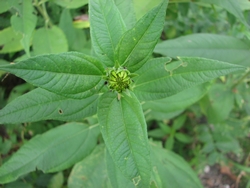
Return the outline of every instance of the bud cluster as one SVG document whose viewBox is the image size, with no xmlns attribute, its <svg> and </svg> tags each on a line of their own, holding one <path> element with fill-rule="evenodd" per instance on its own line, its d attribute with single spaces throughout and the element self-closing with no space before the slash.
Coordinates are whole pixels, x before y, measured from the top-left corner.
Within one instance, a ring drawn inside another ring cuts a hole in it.
<svg viewBox="0 0 250 188">
<path fill-rule="evenodd" d="M 125 68 L 121 68 L 117 69 L 114 68 L 107 71 L 107 73 L 106 78 L 109 89 L 116 91 L 119 93 L 121 93 L 127 89 L 129 89 L 129 87 L 132 82 L 130 75 L 130 72 L 126 69 Z"/>
</svg>

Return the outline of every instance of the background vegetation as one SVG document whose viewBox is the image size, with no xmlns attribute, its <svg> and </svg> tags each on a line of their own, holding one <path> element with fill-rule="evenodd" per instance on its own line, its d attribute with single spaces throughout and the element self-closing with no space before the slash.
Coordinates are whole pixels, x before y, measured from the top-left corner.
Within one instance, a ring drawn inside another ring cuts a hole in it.
<svg viewBox="0 0 250 188">
<path fill-rule="evenodd" d="M 204 57 L 241 65 L 248 67 L 248 71 L 241 74 L 229 75 L 199 86 L 165 99 L 143 104 L 144 113 L 147 120 L 149 137 L 162 143 L 164 148 L 171 150 L 180 155 L 187 161 L 201 178 L 205 186 L 211 186 L 204 178 L 204 169 L 208 170 L 208 166 L 219 165 L 222 173 L 227 175 L 228 180 L 225 184 L 241 187 L 250 187 L 250 73 L 250 34 L 249 30 L 250 20 L 250 2 L 246 0 L 202 0 L 198 1 L 178 0 L 169 1 L 164 29 L 161 38 L 154 51 L 154 56 L 169 56 L 174 58 L 178 56 L 185 56 Z M 19 7 L 4 0 L 0 0 L 0 64 L 15 62 L 37 55 L 74 51 L 92 54 L 91 47 L 88 14 L 88 1 L 46 0 L 33 0 L 27 14 L 35 14 L 35 17 L 29 16 L 37 22 L 30 22 L 29 27 L 20 29 L 17 24 L 30 20 L 15 20 L 15 15 L 20 11 Z M 0 125 L 0 144 L 1 164 L 6 161 L 24 144 L 34 136 L 45 132 L 64 123 L 64 121 L 47 120 L 37 122 L 18 124 L 8 124 Z M 66 187 L 71 168 L 62 172 L 51 174 L 44 174 L 40 171 L 33 172 L 15 182 L 2 186 L 7 188 L 20 187 Z M 0 108 L 2 108 L 12 100 L 32 90 L 33 86 L 12 75 L 0 72 L 1 77 L 0 88 Z M 161 1 L 139 0 L 134 0 L 134 7 L 137 19 L 141 18 L 144 14 L 157 5 Z M 96 117 L 92 116 L 81 121 L 92 125 L 96 123 Z M 125 6 L 122 1 L 114 0 L 120 6 Z"/>
</svg>

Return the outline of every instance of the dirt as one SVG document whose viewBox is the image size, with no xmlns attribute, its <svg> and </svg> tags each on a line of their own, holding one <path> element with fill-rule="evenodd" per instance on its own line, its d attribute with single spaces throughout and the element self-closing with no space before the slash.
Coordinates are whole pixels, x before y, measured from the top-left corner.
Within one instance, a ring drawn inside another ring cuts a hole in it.
<svg viewBox="0 0 250 188">
<path fill-rule="evenodd" d="M 215 166 L 206 166 L 202 175 L 200 175 L 200 178 L 204 187 L 205 188 L 242 188 L 238 185 L 237 184 L 237 177 L 231 172 L 229 167 L 217 165 L 213 165 Z"/>
</svg>

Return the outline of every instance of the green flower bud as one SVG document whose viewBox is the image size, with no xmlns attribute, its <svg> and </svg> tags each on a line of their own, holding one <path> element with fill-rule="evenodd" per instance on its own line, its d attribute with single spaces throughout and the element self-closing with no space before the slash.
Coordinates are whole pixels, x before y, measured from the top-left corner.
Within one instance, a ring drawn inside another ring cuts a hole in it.
<svg viewBox="0 0 250 188">
<path fill-rule="evenodd" d="M 107 84 L 110 89 L 119 92 L 117 93 L 121 93 L 127 89 L 129 89 L 132 82 L 130 75 L 130 72 L 128 70 L 121 67 L 117 69 L 114 68 L 107 70 L 107 76 L 104 78 L 107 80 Z"/>
</svg>

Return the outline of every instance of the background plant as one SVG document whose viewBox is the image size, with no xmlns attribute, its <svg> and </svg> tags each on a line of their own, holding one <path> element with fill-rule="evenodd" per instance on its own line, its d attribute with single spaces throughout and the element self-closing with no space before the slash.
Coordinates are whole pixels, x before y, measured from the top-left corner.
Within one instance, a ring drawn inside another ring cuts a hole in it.
<svg viewBox="0 0 250 188">
<path fill-rule="evenodd" d="M 150 159 L 146 133 L 146 126 L 139 101 L 143 102 L 142 106 L 148 122 L 150 136 L 165 140 L 164 146 L 179 153 L 187 159 L 192 158 L 191 163 L 198 169 L 200 158 L 205 163 L 213 164 L 220 161 L 229 162 L 225 154 L 232 151 L 236 153 L 238 162 L 245 161 L 247 151 L 243 152 L 238 140 L 245 138 L 249 133 L 248 92 L 247 93 L 249 71 L 243 74 L 224 77 L 217 83 L 198 84 L 242 68 L 233 64 L 248 66 L 248 43 L 233 37 L 205 34 L 192 35 L 160 43 L 155 48 L 155 52 L 175 58 L 179 56 L 190 56 L 210 58 L 215 60 L 196 58 L 180 58 L 167 64 L 170 58 L 159 58 L 148 60 L 160 34 L 162 26 L 159 21 L 163 23 L 165 6 L 161 6 L 151 11 L 137 23 L 135 17 L 140 18 L 145 14 L 138 10 L 137 1 L 134 5 L 135 13 L 127 14 L 127 10 L 133 8 L 132 2 L 123 3 L 118 1 L 113 2 L 90 1 L 91 41 L 96 58 L 73 52 L 61 54 L 39 56 L 29 59 L 27 57 L 48 53 L 57 53 L 69 50 L 75 50 L 89 54 L 88 30 L 75 29 L 88 26 L 88 21 L 76 20 L 72 27 L 69 9 L 63 9 L 60 20 L 55 15 L 62 10 L 56 4 L 69 8 L 80 7 L 88 2 L 73 1 L 69 3 L 61 1 L 46 2 L 32 1 L 22 3 L 11 1 L 7 3 L 3 0 L 3 12 L 10 9 L 13 14 L 10 27 L 1 31 L 3 43 L 2 53 L 8 53 L 5 59 L 10 60 L 19 57 L 16 61 L 22 62 L 9 66 L 1 66 L 2 69 L 24 78 L 29 82 L 40 87 L 14 100 L 1 111 L 1 123 L 10 124 L 24 122 L 31 122 L 48 119 L 55 119 L 60 121 L 40 122 L 46 126 L 38 126 L 34 123 L 24 127 L 19 125 L 3 127 L 3 154 L 10 154 L 11 148 L 20 145 L 18 139 L 25 140 L 34 134 L 41 133 L 53 127 L 53 129 L 33 139 L 22 147 L 2 168 L 2 182 L 9 182 L 37 168 L 45 172 L 56 172 L 66 169 L 81 160 L 73 169 L 68 181 L 68 186 L 75 187 L 86 184 L 93 187 L 127 185 L 148 186 L 150 180 L 152 186 L 164 187 L 169 186 L 175 187 L 188 186 L 179 180 L 190 180 L 190 187 L 201 186 L 197 179 L 188 165 L 174 153 L 152 146 Z M 192 4 L 170 4 L 166 18 L 172 21 L 166 21 L 162 38 L 173 38 L 188 31 L 182 23 L 188 23 L 191 11 L 199 6 Z M 111 77 L 106 66 L 111 68 L 115 65 L 116 70 L 121 65 L 135 75 L 131 76 L 130 91 L 124 91 L 118 95 L 116 92 L 110 93 L 105 85 L 105 77 Z M 241 21 L 231 20 L 235 27 L 231 31 L 244 33 L 248 36 L 245 18 L 237 4 L 232 10 L 227 3 L 218 4 L 214 2 L 202 1 L 224 7 Z M 54 175 L 47 175 L 48 185 L 57 187 L 63 185 L 63 178 L 68 176 L 66 170 L 64 175 L 60 172 Z M 126 135 L 118 132 L 117 124 L 125 123 L 125 130 L 130 132 L 126 136 L 134 136 L 125 142 L 133 146 L 130 150 L 124 144 L 114 148 Z M 88 176 L 96 168 L 103 169 L 103 174 L 91 177 L 103 180 L 93 185 L 90 178 L 86 181 L 78 178 L 80 174 Z M 108 168 L 108 181 L 105 164 L 103 145 L 96 146 L 97 139 L 100 143 L 98 123 L 106 129 L 100 128 L 106 145 L 106 161 Z M 25 83 L 12 90 L 9 101 L 15 98 L 14 91 L 19 95 L 34 88 Z M 203 118 L 197 105 L 187 108 L 198 100 L 210 126 L 204 121 L 202 126 L 196 126 Z M 134 160 L 127 166 L 129 151 L 138 152 Z M 145 4 L 145 13 L 159 2 Z M 63 123 L 62 121 L 77 121 L 85 123 L 69 123 L 64 126 L 54 127 Z M 88 9 L 87 8 L 71 10 L 72 15 Z M 97 105 L 99 106 L 98 115 L 99 121 L 94 117 L 88 118 L 96 113 Z M 23 48 L 26 54 L 20 58 L 21 52 L 13 53 Z M 192 150 L 187 155 L 185 147 L 191 145 Z M 180 15 L 175 13 L 177 5 L 182 10 Z M 209 8 L 205 8 L 207 15 L 214 12 Z M 32 176 L 46 177 L 38 172 Z M 109 9 L 105 8 L 104 3 L 111 3 Z M 169 161 L 165 167 L 162 163 L 163 159 Z M 247 168 L 237 165 L 240 170 L 246 171 Z M 8 186 L 24 184 L 19 181 Z M 151 175 L 150 160 L 153 166 L 153 175 Z M 221 105 L 227 105 L 226 110 L 221 110 Z M 215 8 L 223 12 L 219 15 L 225 16 L 225 11 Z M 195 153 L 202 147 L 203 153 Z M 7 12 L 3 16 L 9 17 L 11 13 Z M 234 98 L 239 108 L 234 107 Z M 33 14 L 34 10 L 38 10 L 40 14 Z M 189 72 L 195 70 L 200 72 L 197 74 Z M 194 141 L 187 135 L 194 135 Z M 20 27 L 20 22 L 28 27 Z M 195 85 L 192 89 L 182 90 Z M 29 47 L 31 40 L 32 44 L 31 52 Z M 231 65 L 219 61 L 231 62 Z M 173 128 L 169 119 L 173 119 Z M 232 127 L 239 131 L 237 135 Z M 20 136 L 10 132 L 19 132 Z M 52 158 L 56 154 L 61 158 Z M 194 27 L 190 32 L 197 32 Z M 5 97 L 9 95 L 6 88 Z M 110 17 L 118 18 L 110 21 Z M 208 28 L 208 32 L 216 28 Z M 100 97 L 98 93 L 106 93 Z M 52 184 L 58 180 L 57 186 Z M 39 178 L 36 182 L 40 187 Z M 31 22 L 26 22 L 27 16 Z M 222 49 L 219 54 L 217 48 Z M 44 43 L 45 39 L 51 42 Z M 163 175 L 168 178 L 159 178 Z M 2 104 L 8 102 L 4 99 Z M 82 169 L 87 163 L 88 167 Z M 11 173 L 6 172 L 12 168 Z M 45 27 L 39 28 L 44 23 Z M 244 38 L 241 34 L 238 38 Z M 90 75 L 96 75 L 93 79 Z M 119 110 L 123 109 L 123 115 Z M 177 177 L 176 181 L 171 177 Z M 188 77 L 183 77 L 188 73 Z"/>
</svg>

